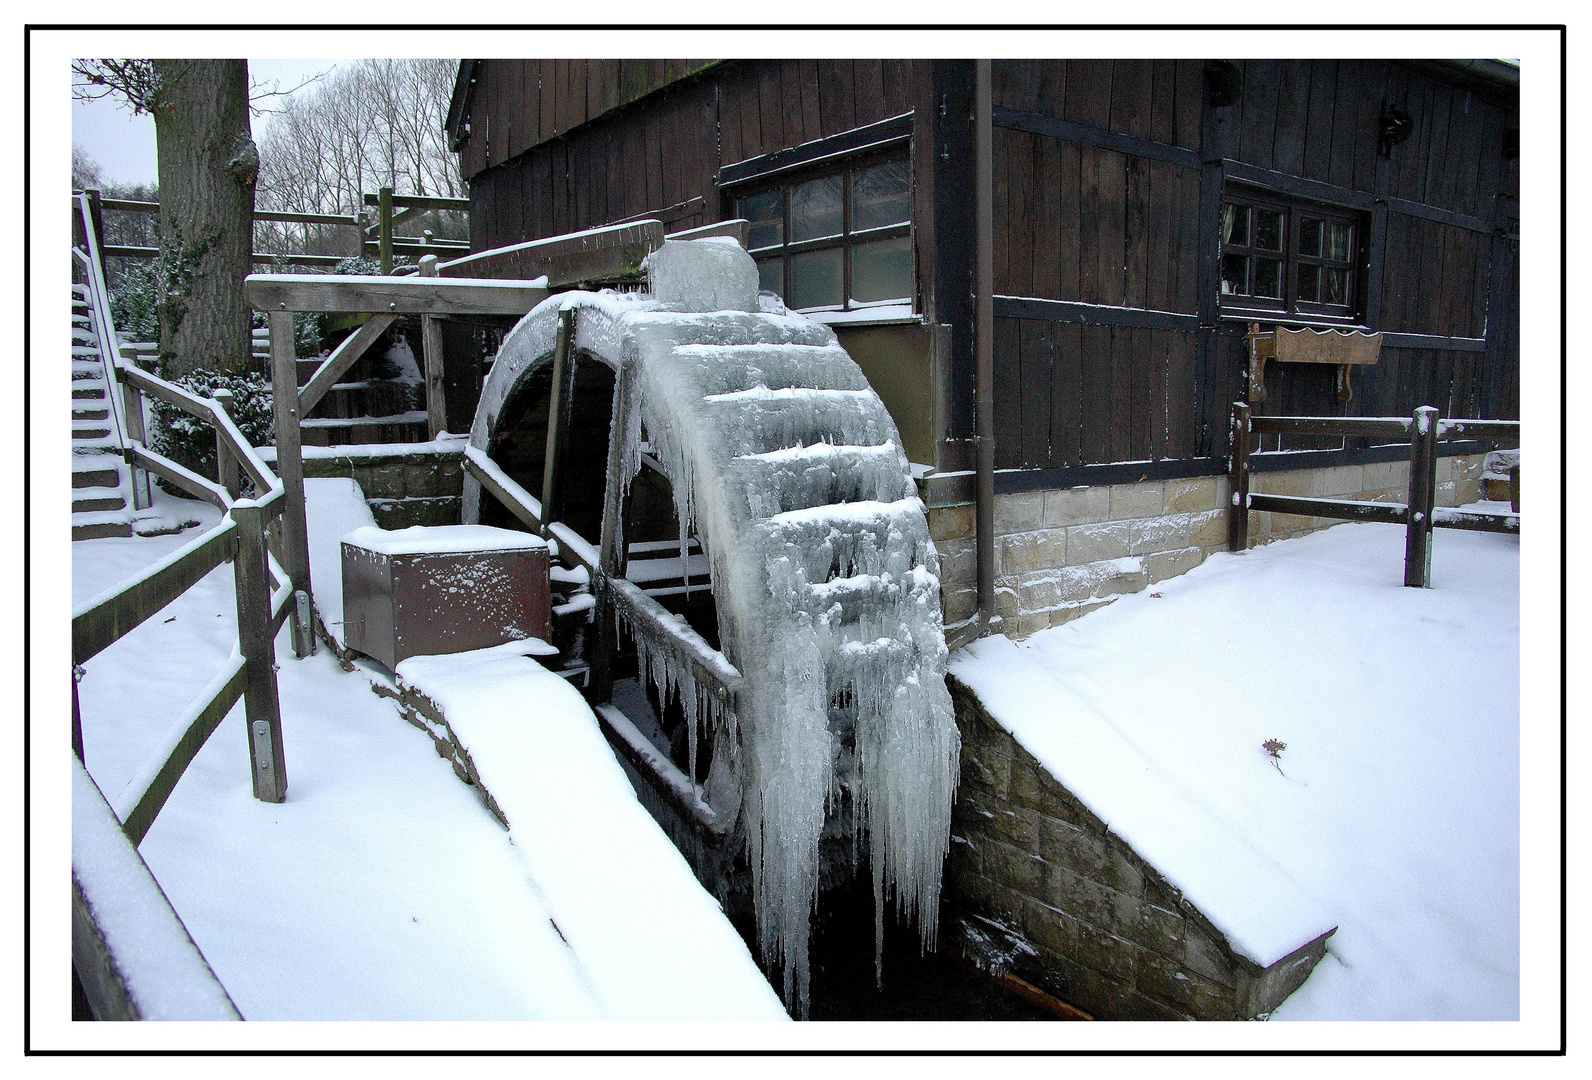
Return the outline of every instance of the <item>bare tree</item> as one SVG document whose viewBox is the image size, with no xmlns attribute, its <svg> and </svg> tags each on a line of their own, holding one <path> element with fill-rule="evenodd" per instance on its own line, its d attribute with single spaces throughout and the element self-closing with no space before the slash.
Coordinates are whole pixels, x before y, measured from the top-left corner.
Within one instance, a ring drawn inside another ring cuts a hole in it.
<svg viewBox="0 0 1592 1080">
<path fill-rule="evenodd" d="M 245 60 L 103 60 L 73 61 L 75 95 L 91 99 L 115 95 L 136 112 L 149 112 L 155 120 L 161 211 L 159 227 L 160 277 L 164 287 L 159 307 L 160 361 L 162 373 L 174 378 L 199 369 L 242 373 L 250 361 L 250 313 L 241 284 L 251 268 L 253 214 L 259 159 L 249 124 L 249 82 Z"/>
<path fill-rule="evenodd" d="M 444 123 L 458 61 L 441 59 L 367 59 L 336 72 L 316 86 L 291 97 L 265 121 L 260 140 L 261 166 L 259 198 L 261 208 L 343 214 L 361 213 L 363 193 L 391 185 L 398 193 L 462 197 L 466 191 L 457 157 L 447 147 Z M 469 232 L 462 214 L 428 213 L 412 227 L 429 229 L 442 238 L 465 238 Z M 300 229 L 273 228 L 273 236 L 260 238 L 263 245 L 282 241 L 304 243 L 309 250 L 333 243 L 330 234 L 313 226 Z"/>
</svg>

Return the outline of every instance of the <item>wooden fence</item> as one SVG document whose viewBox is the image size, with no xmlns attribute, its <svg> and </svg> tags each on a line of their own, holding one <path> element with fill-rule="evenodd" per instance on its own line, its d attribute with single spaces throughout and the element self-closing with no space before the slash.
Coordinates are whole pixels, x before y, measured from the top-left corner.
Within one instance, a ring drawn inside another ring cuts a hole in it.
<svg viewBox="0 0 1592 1080">
<path fill-rule="evenodd" d="M 417 196 L 394 195 L 391 188 L 384 188 L 378 193 L 365 193 L 364 202 L 378 210 L 375 222 L 366 214 L 328 214 L 255 210 L 253 221 L 327 226 L 346 236 L 338 244 L 347 250 L 340 254 L 302 254 L 257 252 L 252 256 L 256 263 L 268 264 L 280 261 L 307 267 L 334 267 L 348 258 L 358 256 L 380 258 L 383 274 L 392 273 L 394 255 L 423 255 L 455 256 L 469 251 L 469 241 L 436 238 L 428 230 L 418 237 L 396 237 L 393 227 L 429 209 L 468 214 L 470 200 Z M 87 220 L 102 256 L 143 259 L 159 257 L 158 247 L 111 245 L 103 243 L 102 218 L 104 210 L 158 215 L 161 204 L 151 201 L 104 198 L 97 189 L 88 189 L 74 193 L 74 198 L 87 197 L 90 207 Z"/>
<path fill-rule="evenodd" d="M 1232 451 L 1230 462 L 1229 551 L 1242 552 L 1248 547 L 1248 510 L 1276 512 L 1304 516 L 1404 524 L 1407 530 L 1404 585 L 1411 587 L 1431 588 L 1432 530 L 1437 527 L 1504 533 L 1519 533 L 1519 514 L 1467 511 L 1435 506 L 1437 445 L 1441 439 L 1519 440 L 1519 421 L 1439 420 L 1439 410 L 1428 405 L 1416 409 L 1412 417 L 1298 417 L 1252 416 L 1247 402 L 1234 402 L 1232 416 Z M 1250 493 L 1252 436 L 1262 434 L 1410 439 L 1411 451 L 1407 503 L 1388 503 Z"/>
<path fill-rule="evenodd" d="M 131 854 L 84 835 L 95 851 L 79 860 L 78 832 L 74 832 L 74 964 L 94 1015 L 105 1018 L 138 1018 L 148 1006 L 128 989 L 142 963 L 96 913 L 96 904 L 117 903 L 114 891 L 96 890 L 104 859 L 133 859 L 148 874 L 136 850 L 189 764 L 239 698 L 243 699 L 254 796 L 266 802 L 284 802 L 287 785 L 273 638 L 290 615 L 307 609 L 307 600 L 268 551 L 267 530 L 285 506 L 285 489 L 233 423 L 222 400 L 203 399 L 142 370 L 119 353 L 87 196 L 77 200 L 86 248 L 78 251 L 101 325 L 96 327 L 101 361 L 115 378 L 108 390 L 128 466 L 152 473 L 223 510 L 222 521 L 126 583 L 75 608 L 72 617 L 73 702 L 72 745 L 79 764 L 86 758 L 77 685 L 87 662 L 160 611 L 225 561 L 233 561 L 238 629 L 238 647 L 211 681 L 179 714 L 161 746 L 110 807 Z M 215 429 L 220 483 L 211 481 L 145 446 L 142 395 L 157 397 L 210 424 Z M 242 477 L 247 477 L 255 498 L 239 498 Z M 307 620 L 298 620 L 295 639 L 307 636 Z M 157 886 L 151 894 L 166 903 Z"/>
</svg>

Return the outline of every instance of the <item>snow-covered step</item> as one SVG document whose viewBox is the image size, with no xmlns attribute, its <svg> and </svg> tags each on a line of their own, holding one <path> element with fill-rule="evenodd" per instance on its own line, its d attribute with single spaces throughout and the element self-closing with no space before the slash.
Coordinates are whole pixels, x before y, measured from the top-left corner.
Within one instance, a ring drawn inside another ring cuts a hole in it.
<svg viewBox="0 0 1592 1080">
<path fill-rule="evenodd" d="M 126 507 L 126 501 L 119 488 L 113 487 L 75 489 L 72 504 L 73 513 L 112 511 L 121 510 Z"/>
<path fill-rule="evenodd" d="M 102 420 L 78 420 L 74 418 L 72 425 L 72 435 L 74 441 L 103 439 L 109 437 L 111 433 L 109 426 Z"/>
<path fill-rule="evenodd" d="M 74 421 L 108 421 L 108 411 L 106 407 L 93 408 L 74 405 L 72 416 Z"/>
<path fill-rule="evenodd" d="M 72 524 L 72 537 L 74 541 L 112 537 L 127 537 L 132 535 L 133 529 L 131 514 L 125 509 L 113 511 L 74 513 Z"/>
<path fill-rule="evenodd" d="M 97 346 L 75 345 L 71 347 L 71 354 L 75 357 L 87 357 L 98 358 L 99 354 Z"/>
<path fill-rule="evenodd" d="M 88 380 L 75 381 L 71 394 L 73 400 L 84 401 L 105 400 L 106 395 L 103 381 L 95 385 Z"/>
<path fill-rule="evenodd" d="M 88 455 L 80 457 L 75 456 L 72 473 L 74 489 L 116 487 L 119 476 L 118 467 L 121 461 L 108 455 Z"/>
</svg>

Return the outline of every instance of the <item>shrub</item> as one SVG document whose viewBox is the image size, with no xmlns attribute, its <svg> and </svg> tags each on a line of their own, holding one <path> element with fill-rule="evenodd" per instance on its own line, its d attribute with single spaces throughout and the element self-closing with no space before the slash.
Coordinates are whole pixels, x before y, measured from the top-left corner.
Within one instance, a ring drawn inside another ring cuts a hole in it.
<svg viewBox="0 0 1592 1080">
<path fill-rule="evenodd" d="M 173 381 L 196 396 L 209 398 L 217 388 L 229 390 L 234 395 L 229 415 L 252 446 L 274 445 L 271 385 L 262 374 L 242 375 L 204 370 L 198 370 Z M 213 480 L 217 477 L 215 454 L 215 429 L 207 422 L 157 400 L 153 403 L 154 425 L 152 449 Z"/>
</svg>

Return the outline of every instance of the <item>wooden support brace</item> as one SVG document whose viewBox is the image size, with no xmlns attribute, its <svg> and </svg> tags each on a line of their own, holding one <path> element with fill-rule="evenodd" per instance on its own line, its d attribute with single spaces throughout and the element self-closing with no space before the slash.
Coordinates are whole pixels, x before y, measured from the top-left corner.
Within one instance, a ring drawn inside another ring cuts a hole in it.
<svg viewBox="0 0 1592 1080">
<path fill-rule="evenodd" d="M 298 391 L 299 413 L 301 417 L 307 416 L 342 376 L 397 318 L 394 314 L 380 313 L 372 316 L 339 344 L 320 366 L 306 385 Z"/>
<path fill-rule="evenodd" d="M 246 728 L 254 795 L 263 801 L 279 803 L 285 800 L 287 784 L 276 673 L 271 611 L 271 579 L 264 534 L 264 511 L 251 500 L 241 500 L 232 507 L 232 516 L 238 524 L 238 549 L 234 564 L 239 646 L 246 665 L 244 692 Z"/>
<path fill-rule="evenodd" d="M 572 420 L 576 359 L 570 348 L 574 330 L 574 309 L 566 308 L 560 312 L 553 358 L 551 397 L 544 461 L 544 471 L 541 502 L 544 539 L 550 523 L 559 520 L 561 508 L 561 465 L 568 443 L 569 430 Z"/>
<path fill-rule="evenodd" d="M 437 316 L 422 314 L 422 349 L 427 416 L 428 436 L 433 440 L 446 430 L 447 420 L 444 368 L 445 364 L 441 330 Z M 435 255 L 425 255 L 420 262 L 419 272 L 422 277 L 434 278 L 438 276 L 438 262 Z"/>
<path fill-rule="evenodd" d="M 622 453 L 626 430 L 633 406 L 634 382 L 629 366 L 621 365 L 618 375 L 609 450 L 605 498 L 600 537 L 599 567 L 592 577 L 596 603 L 591 633 L 596 636 L 591 645 L 591 667 L 587 690 L 593 704 L 605 704 L 612 700 L 614 658 L 617 648 L 617 617 L 609 577 L 623 579 L 623 496 L 624 483 Z"/>
</svg>

